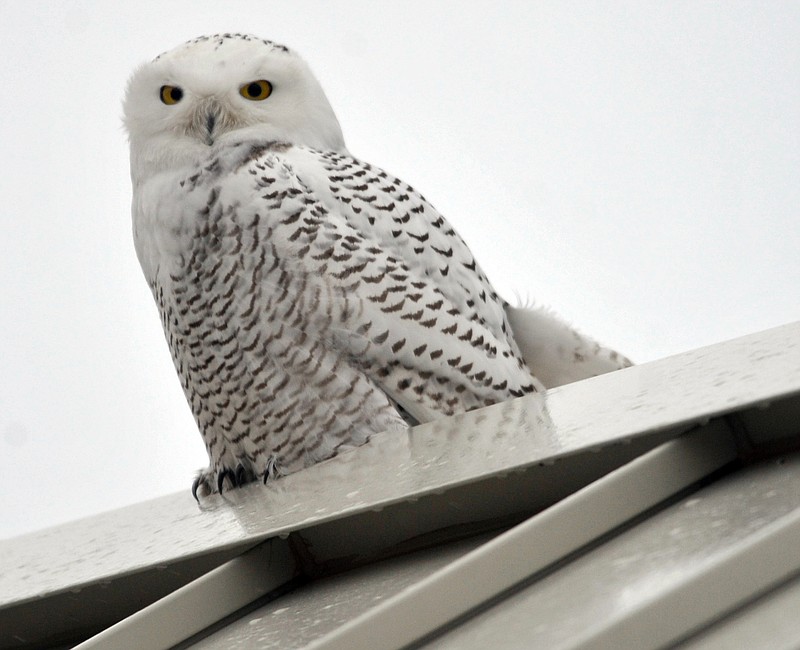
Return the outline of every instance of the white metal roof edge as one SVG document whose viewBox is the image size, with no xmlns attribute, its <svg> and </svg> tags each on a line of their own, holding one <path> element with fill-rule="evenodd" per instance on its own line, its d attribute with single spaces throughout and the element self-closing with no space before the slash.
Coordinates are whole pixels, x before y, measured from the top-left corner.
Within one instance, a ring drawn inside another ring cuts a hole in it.
<svg viewBox="0 0 800 650">
<path fill-rule="evenodd" d="M 378 435 L 369 444 L 266 486 L 249 486 L 209 500 L 198 510 L 187 491 L 10 540 L 0 541 L 3 569 L 0 573 L 0 608 L 120 576 L 213 552 L 246 547 L 266 538 L 375 510 L 502 474 L 553 461 L 587 449 L 603 449 L 634 438 L 666 431 L 673 435 L 717 415 L 765 403 L 800 392 L 800 322 L 555 389 L 543 397 L 523 398 L 414 428 L 406 435 Z"/>
<path fill-rule="evenodd" d="M 310 575 L 338 570 L 447 540 L 506 526 L 548 506 L 640 454 L 664 438 L 655 435 L 623 445 L 619 444 L 612 449 L 574 454 L 557 462 L 462 486 L 407 502 L 313 525 L 294 533 L 294 551 L 304 558 L 304 571 Z M 120 619 L 119 613 L 127 601 L 129 609 L 124 616 L 149 603 L 169 592 L 164 590 L 165 578 L 173 579 L 174 567 L 163 567 L 124 576 L 45 597 L 0 610 L 0 628 L 21 639 L 12 647 L 36 644 L 37 639 L 62 636 L 77 622 L 83 634 L 101 629 Z M 184 573 L 201 567 L 200 557 L 192 561 L 182 560 L 179 566 Z M 142 603 L 149 583 L 152 597 Z M 36 624 L 44 618 L 47 623 L 43 626 Z M 3 639 L 0 635 L 0 647 L 5 647 Z"/>
<path fill-rule="evenodd" d="M 114 542 L 154 544 L 154 556 L 162 558 L 167 549 L 178 562 L 235 547 L 244 548 L 271 536 L 296 530 L 300 539 L 310 540 L 316 559 L 336 556 L 343 548 L 374 551 L 420 532 L 416 528 L 425 513 L 431 513 L 431 526 L 447 525 L 453 512 L 482 516 L 493 506 L 540 509 L 549 503 L 523 503 L 545 480 L 563 491 L 577 466 L 583 483 L 573 484 L 572 491 L 693 425 L 731 412 L 737 415 L 715 420 L 706 431 L 728 430 L 729 424 L 744 431 L 778 411 L 780 417 L 800 411 L 800 400 L 786 397 L 800 394 L 800 323 L 572 385 L 533 399 L 525 398 L 417 428 L 405 436 L 377 436 L 370 445 L 274 483 L 271 490 L 255 487 L 231 493 L 211 504 L 211 509 L 198 511 L 162 499 L 163 513 L 153 516 L 151 501 L 149 524 L 120 531 L 118 513 L 108 513 L 104 524 L 116 534 L 108 540 L 87 522 L 98 523 L 103 517 L 85 521 L 82 531 L 97 535 L 93 541 L 107 564 L 120 556 Z M 297 499 L 311 505 L 313 496 L 326 495 L 330 508 L 275 513 L 269 510 Z M 134 574 L 137 564 L 117 564 L 115 578 L 124 573 Z M 188 540 L 186 547 L 165 549 L 164 540 Z M 23 605 L 23 597 L 0 609 L 9 615 Z M 354 545 L 348 527 L 368 532 Z M 83 584 L 73 576 L 56 594 Z M 215 538 L 197 541 L 190 536 L 203 529 Z M 159 529 L 154 537 L 142 537 L 154 520 Z M 783 430 L 773 414 L 768 428 L 779 433 Z M 274 524 L 281 519 L 296 522 L 277 529 Z M 50 601 L 38 597 L 33 604 L 40 609 Z M 61 534 L 59 549 L 70 543 Z M 94 571 L 95 580 L 103 580 L 101 571 Z M 369 493 L 370 499 L 361 498 L 361 489 Z M 491 502 L 492 485 L 498 493 Z M 448 511 L 446 502 L 458 504 Z M 72 599 L 91 595 L 89 590 Z M 80 565 L 93 559 L 83 556 Z M 736 437 L 728 433 L 728 444 Z"/>
<path fill-rule="evenodd" d="M 513 587 L 591 545 L 615 529 L 740 457 L 741 448 L 727 418 L 716 418 L 710 424 L 647 453 L 482 546 L 309 645 L 314 650 L 399 648 L 414 643 Z M 654 599 L 644 599 L 639 608 L 625 618 L 600 621 L 575 640 L 576 647 L 595 648 L 640 647 L 656 648 L 678 639 L 780 581 L 800 568 L 800 512 L 795 512 L 760 531 L 748 541 Z M 147 638 L 153 648 L 169 647 L 177 637 L 158 632 L 165 615 L 161 610 L 163 600 L 96 638 L 104 643 L 85 647 L 135 647 L 135 638 Z M 229 610 L 211 611 L 204 618 L 192 615 L 193 633 L 212 625 Z M 183 589 L 190 601 L 194 583 Z M 205 577 L 196 582 L 207 588 Z M 267 581 L 270 589 L 279 581 Z M 263 565 L 253 570 L 263 573 Z M 129 637 L 134 645 L 123 643 Z"/>
<path fill-rule="evenodd" d="M 319 650 L 388 649 L 407 645 L 562 558 L 736 458 L 737 449 L 730 431 L 718 420 L 712 425 L 659 447 L 569 497 L 544 512 L 515 527 L 345 625 L 311 646 Z M 168 648 L 209 627 L 235 610 L 288 581 L 294 574 L 294 563 L 286 540 L 274 539 L 229 562 L 77 646 L 82 650 L 109 648 L 124 650 L 139 648 Z"/>
</svg>

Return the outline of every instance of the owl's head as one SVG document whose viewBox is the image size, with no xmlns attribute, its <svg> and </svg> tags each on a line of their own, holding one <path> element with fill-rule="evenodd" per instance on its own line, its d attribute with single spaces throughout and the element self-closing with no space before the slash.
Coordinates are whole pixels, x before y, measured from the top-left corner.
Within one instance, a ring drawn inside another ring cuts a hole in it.
<svg viewBox="0 0 800 650">
<path fill-rule="evenodd" d="M 338 121 L 321 87 L 305 62 L 293 52 L 282 46 L 253 36 L 237 34 L 219 34 L 197 38 L 161 55 L 137 69 L 129 81 L 124 104 L 124 122 L 131 144 L 131 170 L 135 182 L 161 170 L 188 164 L 202 159 L 215 145 L 252 139 L 276 140 L 330 150 L 344 150 L 344 141 Z"/>
</svg>

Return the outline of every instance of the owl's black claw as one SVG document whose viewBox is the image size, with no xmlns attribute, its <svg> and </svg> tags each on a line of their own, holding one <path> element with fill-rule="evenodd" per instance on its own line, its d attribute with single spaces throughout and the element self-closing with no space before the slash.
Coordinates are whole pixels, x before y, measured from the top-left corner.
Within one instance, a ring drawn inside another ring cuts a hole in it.
<svg viewBox="0 0 800 650">
<path fill-rule="evenodd" d="M 269 457 L 263 476 L 263 483 L 266 485 L 269 479 L 277 477 L 279 475 L 278 464 L 277 458 L 274 455 Z"/>
<path fill-rule="evenodd" d="M 243 465 L 240 463 L 236 468 L 234 484 L 236 486 L 243 486 L 246 482 L 246 471 Z"/>
<path fill-rule="evenodd" d="M 228 477 L 231 481 L 235 488 L 236 485 L 236 476 L 232 470 L 226 468 L 219 471 L 217 478 L 217 485 L 219 494 L 223 494 L 223 487 L 225 478 Z"/>
<path fill-rule="evenodd" d="M 193 481 L 191 489 L 192 495 L 199 504 L 199 498 L 197 492 L 202 480 L 200 476 L 198 476 Z"/>
</svg>

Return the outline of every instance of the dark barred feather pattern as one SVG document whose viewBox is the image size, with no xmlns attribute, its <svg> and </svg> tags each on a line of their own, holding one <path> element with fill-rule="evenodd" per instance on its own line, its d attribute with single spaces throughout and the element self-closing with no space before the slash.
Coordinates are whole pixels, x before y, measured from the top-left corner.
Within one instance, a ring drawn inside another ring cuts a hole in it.
<svg viewBox="0 0 800 650">
<path fill-rule="evenodd" d="M 504 306 L 462 240 L 426 200 L 408 185 L 377 168 L 343 154 L 272 142 L 231 146 L 216 151 L 195 170 L 174 182 L 160 206 L 179 206 L 180 218 L 164 217 L 172 224 L 152 286 L 173 359 L 211 460 L 211 467 L 197 481 L 205 491 L 221 490 L 226 479 L 234 484 L 297 470 L 368 440 L 371 434 L 484 406 L 539 389 L 511 337 Z"/>
</svg>

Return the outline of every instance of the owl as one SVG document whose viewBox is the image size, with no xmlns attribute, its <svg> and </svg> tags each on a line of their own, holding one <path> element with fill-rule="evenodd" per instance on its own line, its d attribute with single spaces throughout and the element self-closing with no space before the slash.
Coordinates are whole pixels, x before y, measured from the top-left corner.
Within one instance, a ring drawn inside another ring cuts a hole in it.
<svg viewBox="0 0 800 650">
<path fill-rule="evenodd" d="M 196 477 L 192 490 L 195 497 L 290 473 L 367 442 L 375 432 L 393 431 L 621 368 L 631 362 L 572 329 L 547 311 L 513 307 L 499 297 L 463 240 L 427 200 L 406 182 L 349 154 L 337 119 L 321 87 L 305 62 L 289 48 L 251 35 L 221 34 L 196 38 L 143 64 L 130 78 L 124 102 L 124 122 L 130 141 L 133 234 L 137 256 L 154 298 L 177 373 L 208 452 L 209 466 Z"/>
</svg>

